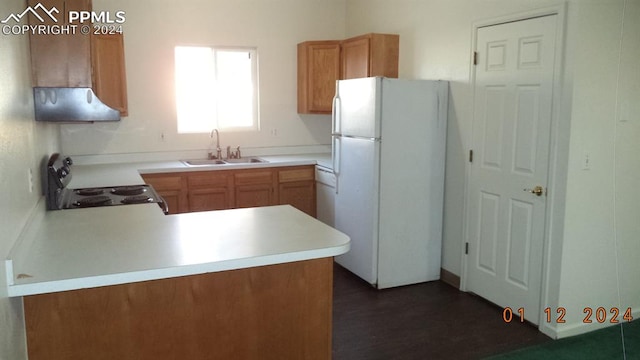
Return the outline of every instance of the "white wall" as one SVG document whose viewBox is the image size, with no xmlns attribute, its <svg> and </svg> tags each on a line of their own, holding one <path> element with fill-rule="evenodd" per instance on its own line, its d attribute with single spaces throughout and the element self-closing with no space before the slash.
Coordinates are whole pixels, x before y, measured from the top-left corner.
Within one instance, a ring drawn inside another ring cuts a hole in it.
<svg viewBox="0 0 640 360">
<path fill-rule="evenodd" d="M 551 164 L 556 177 L 549 226 L 547 287 L 543 291 L 543 305 L 570 309 L 566 324 L 541 324 L 546 333 L 562 337 L 591 329 L 582 323 L 582 308 L 587 307 L 640 307 L 640 264 L 639 193 L 636 188 L 640 177 L 638 132 L 640 111 L 639 68 L 638 62 L 640 38 L 637 22 L 640 0 L 626 0 L 625 26 L 622 47 L 620 40 L 624 0 L 569 0 L 567 8 L 563 78 L 556 143 L 558 157 Z M 566 1 L 488 0 L 428 0 L 420 1 L 348 0 L 347 5 L 347 36 L 367 32 L 400 33 L 400 77 L 451 80 L 445 202 L 445 222 L 442 267 L 455 274 L 462 275 L 464 181 L 472 118 L 470 57 L 473 23 L 550 6 L 562 6 Z M 581 166 L 585 151 L 589 153 L 592 169 L 585 171 Z M 618 288 L 623 300 L 618 305 Z M 623 61 L 618 67 L 620 53 Z M 618 272 L 621 282 L 617 284 Z"/>
<path fill-rule="evenodd" d="M 639 237 L 640 203 L 637 181 L 640 177 L 639 144 L 640 108 L 640 65 L 637 60 L 640 55 L 640 27 L 637 22 L 640 11 L 640 1 L 634 0 L 584 1 L 574 5 L 573 19 L 575 32 L 571 34 L 575 59 L 573 66 L 573 87 L 570 148 L 568 170 L 565 223 L 562 247 L 562 268 L 558 305 L 577 310 L 567 315 L 567 324 L 556 328 L 563 337 L 585 331 L 582 309 L 586 307 L 634 308 L 636 318 L 640 313 L 640 284 L 637 280 L 640 275 L 640 244 Z M 586 152 L 590 156 L 591 170 L 582 170 L 582 162 Z"/>
<path fill-rule="evenodd" d="M 620 281 L 619 286 L 622 300 L 620 306 L 632 306 L 636 310 L 635 317 L 640 318 L 640 289 L 638 285 L 640 277 L 640 194 L 638 188 L 640 181 L 640 61 L 640 21 L 640 0 L 628 1 L 625 11 L 619 82 L 617 88 L 617 111 L 615 135 L 615 204 L 616 219 L 615 224 Z"/>
<path fill-rule="evenodd" d="M 0 190 L 0 259 L 5 259 L 28 217 L 41 197 L 41 187 L 39 178 L 41 160 L 49 154 L 58 148 L 57 126 L 34 122 L 28 42 L 28 36 L 14 35 L 0 35 L 0 77 L 2 81 L 0 88 Z M 26 359 L 24 324 L 21 299 L 7 298 L 6 289 L 6 277 L 4 266 L 0 266 L 0 359 L 13 360 Z M 5 0 L 0 3 L 0 17 L 4 18 L 11 13 L 20 13 L 25 9 L 24 0 Z M 34 182 L 34 191 L 29 193 L 28 178 L 29 169 L 33 170 Z"/>
<path fill-rule="evenodd" d="M 176 131 L 174 89 L 173 50 L 176 45 L 192 44 L 226 46 L 258 46 L 260 81 L 260 132 L 220 133 L 221 145 L 241 146 L 250 152 L 251 148 L 330 145 L 330 116 L 299 116 L 296 110 L 296 44 L 306 40 L 343 38 L 345 25 L 345 0 L 276 0 L 272 1 L 254 0 L 231 1 L 223 0 L 152 1 L 94 0 L 93 5 L 95 11 L 125 11 L 125 52 L 128 84 L 129 116 L 118 123 L 83 125 L 62 125 L 61 135 L 64 152 L 71 155 L 166 152 L 197 150 L 204 156 L 210 141 L 208 134 L 178 135 Z M 271 134 L 273 129 L 277 129 L 277 137 Z M 161 133 L 165 133 L 165 141 L 161 141 Z"/>
</svg>

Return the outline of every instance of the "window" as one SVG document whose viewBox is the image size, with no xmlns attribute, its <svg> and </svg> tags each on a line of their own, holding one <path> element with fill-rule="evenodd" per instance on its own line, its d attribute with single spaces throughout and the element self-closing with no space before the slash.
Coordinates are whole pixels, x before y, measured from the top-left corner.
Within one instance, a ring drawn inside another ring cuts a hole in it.
<svg viewBox="0 0 640 360">
<path fill-rule="evenodd" d="M 209 132 L 213 129 L 250 130 L 258 130 L 257 60 L 256 49 L 221 48 L 186 46 L 177 46 L 175 50 L 176 97 L 178 133 L 190 133 Z"/>
</svg>

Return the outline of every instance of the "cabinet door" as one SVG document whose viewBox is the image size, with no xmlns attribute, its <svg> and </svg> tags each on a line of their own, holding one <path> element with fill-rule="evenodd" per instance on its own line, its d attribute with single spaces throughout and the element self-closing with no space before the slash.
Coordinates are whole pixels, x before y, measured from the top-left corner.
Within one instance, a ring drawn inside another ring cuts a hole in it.
<svg viewBox="0 0 640 360">
<path fill-rule="evenodd" d="M 342 43 L 342 70 L 341 79 L 350 79 L 368 77 L 370 73 L 369 65 L 370 63 L 370 41 L 369 37 L 362 37 L 352 40 L 347 40 Z"/>
<path fill-rule="evenodd" d="M 180 209 L 181 201 L 180 191 L 176 190 L 166 190 L 162 191 L 156 191 L 164 200 L 167 205 L 168 209 L 168 214 L 175 214 L 180 213 Z"/>
<path fill-rule="evenodd" d="M 341 76 L 342 79 L 347 79 L 380 76 L 394 78 L 398 78 L 399 42 L 399 35 L 393 34 L 377 34 L 373 33 L 363 35 L 342 41 Z"/>
<path fill-rule="evenodd" d="M 213 188 L 215 189 L 201 189 L 189 190 L 188 198 L 189 200 L 189 211 L 192 212 L 228 209 L 228 198 L 229 198 L 227 189 Z"/>
<path fill-rule="evenodd" d="M 90 36 L 80 34 L 78 27 L 76 34 L 30 34 L 30 42 L 32 73 L 32 82 L 34 87 L 91 87 L 91 69 Z M 47 9 L 55 8 L 60 11 L 55 15 L 57 22 L 47 16 L 42 16 L 43 22 L 36 18 L 33 13 L 29 13 L 29 25 L 63 25 L 68 24 L 68 19 L 64 18 L 69 11 L 91 11 L 91 0 L 28 0 L 27 5 L 34 7 L 40 3 Z"/>
<path fill-rule="evenodd" d="M 399 35 L 395 34 L 370 34 L 370 49 L 369 76 L 380 76 L 392 78 L 398 78 L 399 56 Z"/>
<path fill-rule="evenodd" d="M 279 171 L 278 176 L 279 186 L 279 204 L 289 204 L 306 213 L 312 216 L 316 217 L 316 195 L 315 172 L 315 167 L 311 166 L 297 167 L 287 168 Z"/>
<path fill-rule="evenodd" d="M 340 43 L 337 41 L 315 41 L 302 43 L 298 45 L 298 113 L 307 113 L 330 114 L 332 109 L 332 103 L 335 92 L 335 84 L 340 75 Z"/>
<path fill-rule="evenodd" d="M 279 184 L 279 204 L 288 204 L 306 213 L 311 216 L 316 217 L 315 185 L 315 181 L 300 181 L 296 182 L 292 182 Z"/>
<path fill-rule="evenodd" d="M 186 188 L 186 180 L 182 175 L 166 174 L 146 174 L 142 176 L 145 182 L 153 187 L 166 202 L 169 208 L 169 214 L 183 213 L 189 211 L 189 208 Z"/>
<path fill-rule="evenodd" d="M 91 57 L 93 68 L 93 89 L 97 96 L 102 102 L 111 107 L 120 111 L 121 116 L 128 116 L 128 108 L 126 78 L 123 34 L 101 34 L 91 36 Z"/>
<path fill-rule="evenodd" d="M 261 184 L 259 185 L 236 185 L 235 190 L 236 207 L 240 208 L 267 206 L 273 205 L 273 185 Z"/>
<path fill-rule="evenodd" d="M 234 185 L 235 207 L 239 208 L 263 206 L 268 206 L 277 204 L 275 193 L 273 170 L 269 169 L 263 170 L 253 170 L 237 172 L 234 177 Z"/>
<path fill-rule="evenodd" d="M 232 188 L 233 184 L 233 177 L 229 171 L 212 171 L 195 174 L 188 175 L 188 189 L 189 211 L 199 211 L 220 210 L 232 208 L 234 204 Z"/>
</svg>

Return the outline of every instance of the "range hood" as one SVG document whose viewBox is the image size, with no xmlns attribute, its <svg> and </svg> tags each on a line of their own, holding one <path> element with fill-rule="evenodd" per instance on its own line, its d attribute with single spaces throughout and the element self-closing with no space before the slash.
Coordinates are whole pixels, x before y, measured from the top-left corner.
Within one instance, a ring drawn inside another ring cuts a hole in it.
<svg viewBox="0 0 640 360">
<path fill-rule="evenodd" d="M 119 111 L 108 106 L 101 101 L 95 94 L 91 88 L 65 88 L 43 87 L 34 87 L 33 90 L 34 95 L 35 121 L 65 122 L 63 123 L 90 122 L 117 121 L 121 120 Z"/>
</svg>

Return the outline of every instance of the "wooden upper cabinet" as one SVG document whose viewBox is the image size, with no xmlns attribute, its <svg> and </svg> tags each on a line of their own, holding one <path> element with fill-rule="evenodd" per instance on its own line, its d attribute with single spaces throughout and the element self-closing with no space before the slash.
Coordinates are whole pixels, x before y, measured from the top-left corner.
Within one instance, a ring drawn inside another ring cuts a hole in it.
<svg viewBox="0 0 640 360">
<path fill-rule="evenodd" d="M 319 114 L 331 113 L 333 97 L 335 93 L 335 85 L 340 75 L 340 41 L 309 41 L 298 44 L 298 113 L 321 113 Z"/>
<path fill-rule="evenodd" d="M 393 34 L 374 34 L 372 33 L 359 36 L 342 41 L 341 70 L 341 79 L 348 79 L 377 76 L 381 76 L 393 78 L 398 78 L 399 46 L 399 35 Z"/>
<path fill-rule="evenodd" d="M 399 42 L 399 35 L 393 34 L 379 34 L 371 33 L 340 41 L 331 40 L 327 41 L 309 41 L 298 44 L 298 113 L 305 114 L 331 114 L 336 80 L 378 76 L 398 78 Z"/>
<path fill-rule="evenodd" d="M 34 87 L 91 87 L 91 69 L 90 36 L 78 34 L 80 30 L 76 28 L 77 34 L 30 34 L 31 61 Z M 28 6 L 34 7 L 39 3 L 48 9 L 56 8 L 59 12 L 55 15 L 58 23 L 46 16 L 41 17 L 46 21 L 42 22 L 32 14 L 29 15 L 29 25 L 64 25 L 69 23 L 65 16 L 70 11 L 91 11 L 91 0 L 28 0 Z"/>
<path fill-rule="evenodd" d="M 343 42 L 342 46 L 341 69 L 341 79 L 350 79 L 368 77 L 370 72 L 370 60 L 370 43 L 369 38 L 359 38 L 349 41 Z"/>
<path fill-rule="evenodd" d="M 93 90 L 101 101 L 112 108 L 119 110 L 122 116 L 128 116 L 128 108 L 125 64 L 123 35 L 116 33 L 114 34 L 108 34 L 92 35 L 91 40 L 91 57 L 93 68 Z"/>
<path fill-rule="evenodd" d="M 122 116 L 128 115 L 123 38 L 121 34 L 107 35 L 81 34 L 81 24 L 73 23 L 77 26 L 74 33 L 53 35 L 35 34 L 30 34 L 30 42 L 32 73 L 32 83 L 34 87 L 83 87 L 92 88 L 101 101 L 111 107 L 120 111 Z M 53 16 L 59 21 L 55 22 L 47 16 L 43 16 L 44 23 L 30 13 L 29 18 L 30 25 L 65 25 L 70 23 L 66 17 L 69 11 L 92 11 L 92 0 L 28 0 L 28 5 L 34 7 L 39 3 L 48 9 L 56 8 L 59 12 Z"/>
</svg>

